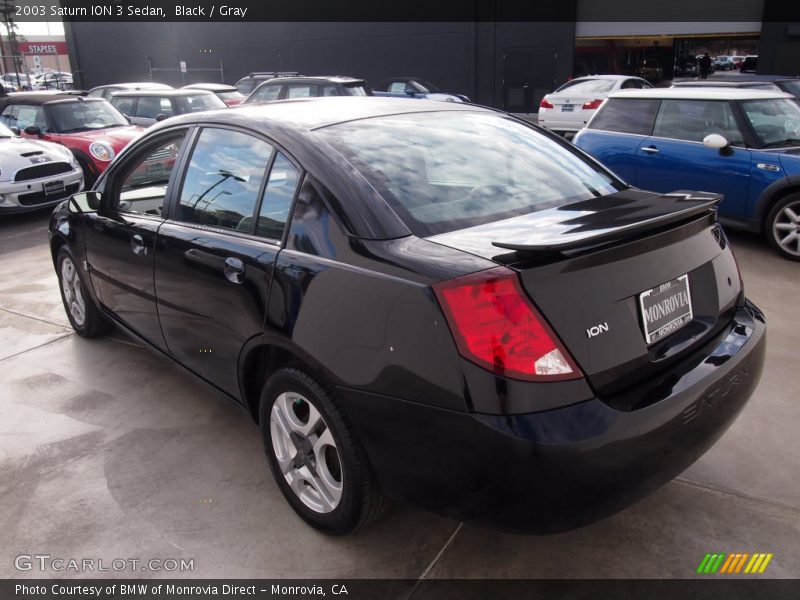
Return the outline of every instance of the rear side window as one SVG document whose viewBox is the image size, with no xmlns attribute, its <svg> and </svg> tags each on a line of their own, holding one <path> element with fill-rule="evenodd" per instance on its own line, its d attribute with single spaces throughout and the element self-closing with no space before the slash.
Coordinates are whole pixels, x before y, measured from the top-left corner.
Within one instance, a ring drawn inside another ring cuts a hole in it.
<svg viewBox="0 0 800 600">
<path fill-rule="evenodd" d="M 278 153 L 272 167 L 259 211 L 256 234 L 267 238 L 281 240 L 299 180 L 300 172 L 282 153 Z"/>
<path fill-rule="evenodd" d="M 239 132 L 213 128 L 207 128 L 202 130 L 193 151 L 181 190 L 178 215 L 178 219 L 184 222 L 217 227 L 249 233 L 253 232 L 253 219 L 264 174 L 273 150 L 271 145 L 255 137 Z"/>
<path fill-rule="evenodd" d="M 315 86 L 310 85 L 306 84 L 307 85 L 290 85 L 288 88 L 287 98 L 302 98 L 311 97 L 315 95 L 314 90 Z"/>
<path fill-rule="evenodd" d="M 423 237 L 483 224 L 612 193 L 624 185 L 598 166 L 585 160 L 567 144 L 556 141 L 530 127 L 498 115 L 468 111 L 452 111 L 409 114 L 359 120 L 319 129 L 319 134 L 349 161 L 381 195 L 415 235 Z"/>
<path fill-rule="evenodd" d="M 656 114 L 660 103 L 660 99 L 622 98 L 609 98 L 591 122 L 588 128 L 616 132 L 643 135 L 651 135 Z"/>
</svg>

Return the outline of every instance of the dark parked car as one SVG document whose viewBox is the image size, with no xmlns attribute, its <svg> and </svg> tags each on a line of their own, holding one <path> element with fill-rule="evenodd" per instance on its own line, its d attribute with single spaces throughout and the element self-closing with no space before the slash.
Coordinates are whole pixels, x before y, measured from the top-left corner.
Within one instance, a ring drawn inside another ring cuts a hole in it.
<svg viewBox="0 0 800 600">
<path fill-rule="evenodd" d="M 247 104 L 287 99 L 340 96 L 364 96 L 369 95 L 364 80 L 345 76 L 318 76 L 314 77 L 298 76 L 271 78 L 259 84 L 249 96 L 243 102 Z"/>
<path fill-rule="evenodd" d="M 252 72 L 238 81 L 234 86 L 245 96 L 249 95 L 256 87 L 265 81 L 276 78 L 281 77 L 299 76 L 299 73 L 295 72 L 265 71 L 267 72 Z"/>
<path fill-rule="evenodd" d="M 748 72 L 755 73 L 757 70 L 758 55 L 749 55 L 744 58 L 739 68 L 740 72 L 744 73 Z"/>
<path fill-rule="evenodd" d="M 128 118 L 132 124 L 147 127 L 161 120 L 177 115 L 227 107 L 225 103 L 214 93 L 206 90 L 185 89 L 155 90 L 127 90 L 119 91 L 113 94 L 110 101 L 112 106 Z"/>
<path fill-rule="evenodd" d="M 54 211 L 50 224 L 51 248 L 69 320 L 80 336 L 96 336 L 113 322 L 245 408 L 260 425 L 268 460 L 279 489 L 301 518 L 323 531 L 341 535 L 380 515 L 384 493 L 450 516 L 523 531 L 550 532 L 577 527 L 617 511 L 670 480 L 703 454 L 732 423 L 760 379 L 765 349 L 765 318 L 745 297 L 736 262 L 715 214 L 718 195 L 690 192 L 656 194 L 632 188 L 558 136 L 502 113 L 463 104 L 381 98 L 333 98 L 263 104 L 181 116 L 159 123 L 117 158 L 90 193 L 77 194 Z M 133 185 L 130 178 L 148 158 L 179 146 L 175 167 Z"/>
</svg>

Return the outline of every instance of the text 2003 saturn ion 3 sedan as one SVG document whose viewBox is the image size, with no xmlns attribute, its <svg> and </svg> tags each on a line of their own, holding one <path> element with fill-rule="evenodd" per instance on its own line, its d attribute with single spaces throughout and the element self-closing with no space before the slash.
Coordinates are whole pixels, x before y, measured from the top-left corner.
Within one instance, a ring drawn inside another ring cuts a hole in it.
<svg viewBox="0 0 800 600">
<path fill-rule="evenodd" d="M 176 117 L 155 126 L 118 156 L 91 192 L 76 195 L 53 213 L 50 229 L 53 256 L 67 312 L 76 332 L 90 338 L 115 323 L 245 407 L 260 425 L 270 466 L 286 499 L 304 520 L 327 533 L 347 533 L 377 517 L 386 494 L 450 516 L 528 532 L 552 532 L 580 526 L 615 512 L 674 477 L 706 451 L 732 422 L 759 382 L 766 347 L 763 314 L 745 299 L 737 264 L 714 214 L 719 196 L 684 191 L 660 195 L 632 189 L 564 140 L 501 113 L 466 105 L 381 98 L 332 98 L 288 101 Z M 176 148 L 177 162 L 146 180 L 132 177 L 142 162 Z"/>
</svg>

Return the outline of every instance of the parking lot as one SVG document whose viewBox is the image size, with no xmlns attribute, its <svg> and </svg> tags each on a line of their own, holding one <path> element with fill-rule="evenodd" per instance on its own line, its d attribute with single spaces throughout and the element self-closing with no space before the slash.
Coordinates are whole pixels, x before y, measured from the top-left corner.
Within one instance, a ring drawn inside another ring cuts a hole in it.
<svg viewBox="0 0 800 600">
<path fill-rule="evenodd" d="M 707 455 L 673 482 L 621 514 L 579 531 L 537 538 L 487 530 L 397 505 L 377 525 L 347 538 L 328 538 L 305 525 L 286 504 L 267 469 L 257 429 L 246 414 L 119 333 L 91 342 L 73 334 L 64 314 L 47 243 L 47 211 L 0 220 L 0 415 L 5 433 L 0 439 L 0 577 L 87 576 L 81 573 L 19 572 L 13 563 L 17 555 L 43 553 L 64 558 L 193 559 L 194 571 L 179 574 L 192 577 L 435 578 L 691 578 L 706 552 L 767 552 L 775 554 L 764 577 L 796 577 L 800 571 L 800 437 L 796 432 L 800 411 L 795 385 L 800 329 L 797 325 L 798 265 L 779 258 L 755 235 L 731 234 L 749 297 L 767 313 L 769 338 L 765 372 L 757 391 L 733 427 Z M 174 576 L 179 573 L 151 572 L 147 577 Z M 139 576 L 129 571 L 110 574 L 123 577 Z"/>
</svg>

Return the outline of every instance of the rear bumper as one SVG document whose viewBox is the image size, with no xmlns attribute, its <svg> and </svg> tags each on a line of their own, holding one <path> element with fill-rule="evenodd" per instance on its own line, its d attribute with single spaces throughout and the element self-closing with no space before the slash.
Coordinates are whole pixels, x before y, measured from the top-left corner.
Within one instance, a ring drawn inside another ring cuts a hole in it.
<svg viewBox="0 0 800 600">
<path fill-rule="evenodd" d="M 594 110 L 583 110 L 578 105 L 572 113 L 563 113 L 558 109 L 539 109 L 538 116 L 538 124 L 552 131 L 565 131 L 576 132 L 583 128 L 596 111 Z"/>
<path fill-rule="evenodd" d="M 728 429 L 755 389 L 762 371 L 766 347 L 765 322 L 759 310 L 750 304 L 738 310 L 729 328 L 713 342 L 680 363 L 663 379 L 641 387 L 642 396 L 653 399 L 646 407 L 628 412 L 613 409 L 608 399 L 593 398 L 561 409 L 511 416 L 493 416 L 450 411 L 351 390 L 340 390 L 346 411 L 355 426 L 381 486 L 391 496 L 458 519 L 481 522 L 494 527 L 534 533 L 553 533 L 586 525 L 621 510 L 671 480 L 700 457 Z"/>
</svg>

